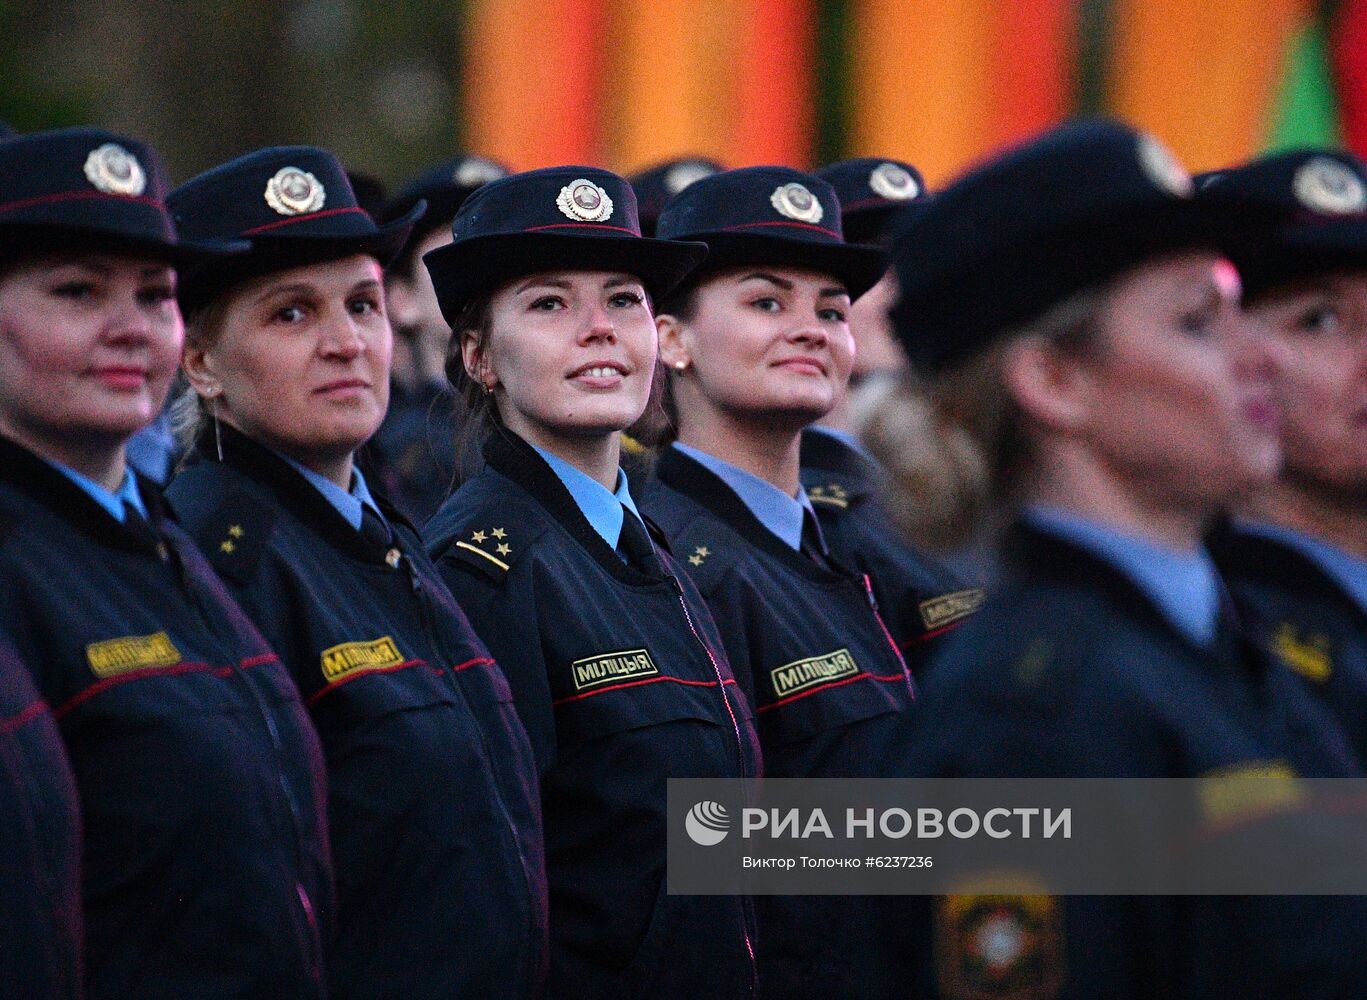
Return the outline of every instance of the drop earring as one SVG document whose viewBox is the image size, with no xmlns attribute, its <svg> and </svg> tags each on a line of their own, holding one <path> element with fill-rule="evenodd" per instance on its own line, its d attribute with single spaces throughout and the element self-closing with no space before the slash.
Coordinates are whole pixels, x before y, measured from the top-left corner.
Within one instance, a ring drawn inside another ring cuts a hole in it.
<svg viewBox="0 0 1367 1000">
<path fill-rule="evenodd" d="M 221 426 L 218 413 L 217 394 L 217 389 L 210 398 L 210 407 L 213 424 L 217 457 L 219 462 L 223 462 L 224 458 L 221 435 Z"/>
</svg>

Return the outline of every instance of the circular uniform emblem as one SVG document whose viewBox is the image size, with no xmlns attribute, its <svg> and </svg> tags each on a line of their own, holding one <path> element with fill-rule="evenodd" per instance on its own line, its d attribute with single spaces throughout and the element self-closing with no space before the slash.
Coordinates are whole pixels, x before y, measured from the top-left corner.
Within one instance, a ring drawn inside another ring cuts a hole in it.
<svg viewBox="0 0 1367 1000">
<path fill-rule="evenodd" d="M 146 175 L 141 165 L 135 157 L 123 147 L 115 143 L 106 143 L 90 152 L 84 164 L 84 173 L 91 184 L 98 190 L 106 193 L 133 196 L 140 196 L 146 188 Z"/>
<path fill-rule="evenodd" d="M 486 183 L 506 177 L 506 173 L 503 169 L 493 162 L 480 157 L 468 157 L 452 172 L 452 182 L 462 187 L 476 188 Z"/>
<path fill-rule="evenodd" d="M 268 181 L 264 194 L 265 202 L 280 215 L 291 216 L 317 211 L 323 207 L 326 196 L 325 188 L 314 175 L 297 167 L 289 166 L 281 169 Z"/>
<path fill-rule="evenodd" d="M 1360 178 L 1344 164 L 1327 157 L 1316 157 L 1303 164 L 1294 174 L 1293 189 L 1296 197 L 1304 206 L 1319 213 L 1340 215 L 1361 212 L 1367 205 L 1367 189 Z"/>
<path fill-rule="evenodd" d="M 899 165 L 891 162 L 885 162 L 874 168 L 870 175 L 869 186 L 877 194 L 885 199 L 897 201 L 914 199 L 920 192 L 920 187 L 911 173 Z"/>
<path fill-rule="evenodd" d="M 1144 135 L 1139 137 L 1137 149 L 1138 160 L 1142 170 L 1152 183 L 1161 189 L 1176 196 L 1186 198 L 1191 197 L 1194 191 L 1194 184 L 1189 174 L 1167 147 L 1152 136 Z"/>
<path fill-rule="evenodd" d="M 604 189 L 587 179 L 577 179 L 561 189 L 557 198 L 557 205 L 562 213 L 572 220 L 588 222 L 601 222 L 610 218 L 613 210 L 613 202 Z"/>
<path fill-rule="evenodd" d="M 663 186 L 668 194 L 673 195 L 677 194 L 697 181 L 716 173 L 715 169 L 703 163 L 697 162 L 685 162 L 676 165 L 666 172 L 663 182 Z"/>
<path fill-rule="evenodd" d="M 812 192 L 801 183 L 791 182 L 777 188 L 771 196 L 771 203 L 780 214 L 798 221 L 815 224 L 821 221 L 824 213 L 821 203 Z"/>
</svg>

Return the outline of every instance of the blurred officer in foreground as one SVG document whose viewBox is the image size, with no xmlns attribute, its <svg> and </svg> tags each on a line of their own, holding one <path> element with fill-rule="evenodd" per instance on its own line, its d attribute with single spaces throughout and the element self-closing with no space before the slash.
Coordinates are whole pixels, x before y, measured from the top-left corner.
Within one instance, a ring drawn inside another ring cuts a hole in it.
<svg viewBox="0 0 1367 1000">
<path fill-rule="evenodd" d="M 508 175 L 506 167 L 482 157 L 463 155 L 443 161 L 412 180 L 386 205 L 382 221 L 395 221 L 409 214 L 423 200 L 428 210 L 418 219 L 385 273 L 385 292 L 394 341 L 389 407 L 382 425 L 362 452 L 362 463 L 389 494 L 396 507 L 413 523 L 421 525 L 433 515 L 447 495 L 478 467 L 478 448 L 473 445 L 460 420 L 460 407 L 446 379 L 444 367 L 451 338 L 422 259 L 425 253 L 451 242 L 451 222 L 466 197 L 483 184 Z"/>
<path fill-rule="evenodd" d="M 1292 220 L 1234 254 L 1244 282 L 1245 308 L 1284 348 L 1278 382 L 1284 464 L 1280 475 L 1215 542 L 1215 553 L 1238 604 L 1272 654 L 1297 673 L 1341 720 L 1361 759 L 1367 762 L 1367 216 L 1367 170 L 1359 159 L 1341 152 L 1303 151 L 1283 154 L 1219 175 L 1201 197 L 1262 197 L 1283 204 Z"/>
<path fill-rule="evenodd" d="M 651 301 L 668 293 L 706 253 L 704 246 L 640 238 L 633 191 L 619 176 L 587 166 L 535 170 L 488 184 L 468 199 L 454 222 L 454 243 L 425 257 L 444 313 L 460 341 L 448 370 L 488 433 L 484 468 L 449 498 L 427 528 L 430 550 L 477 630 L 505 669 L 540 767 L 550 896 L 551 995 L 584 998 L 740 998 L 755 993 L 751 902 L 742 896 L 670 896 L 665 883 L 666 783 L 670 777 L 756 777 L 761 766 L 749 702 L 738 690 L 707 606 L 639 516 L 630 484 L 620 468 L 620 434 L 644 409 L 658 353 Z"/>
<path fill-rule="evenodd" d="M 332 927 L 332 880 L 324 814 L 322 761 L 316 735 L 288 673 L 186 534 L 178 528 L 154 486 L 127 469 L 125 441 L 159 413 L 180 355 L 183 333 L 173 268 L 224 244 L 180 244 L 163 202 L 167 180 L 156 154 L 143 144 L 93 128 L 26 135 L 0 144 L 0 578 L 0 630 L 14 643 L 61 727 L 75 776 L 83 819 L 87 989 L 90 998 L 323 997 L 322 946 Z"/>
<path fill-rule="evenodd" d="M 543 989 L 546 960 L 545 890 L 536 776 L 528 743 L 500 672 L 428 559 L 415 530 L 381 497 L 373 495 L 352 457 L 384 418 L 391 339 L 381 269 L 404 243 L 423 205 L 380 228 L 356 204 L 346 177 L 332 154 L 312 147 L 274 147 L 248 154 L 200 175 L 173 191 L 168 201 L 182 232 L 200 239 L 250 240 L 249 251 L 187 271 L 179 293 L 188 318 L 184 366 L 194 392 L 184 399 L 195 433 L 192 461 L 167 490 L 175 511 L 289 668 L 319 732 L 328 768 L 329 814 L 339 899 L 337 933 L 327 953 L 331 996 L 362 999 L 460 996 L 537 997 Z"/>
<path fill-rule="evenodd" d="M 1361 773 L 1340 730 L 1281 664 L 1266 662 L 1239 632 L 1200 536 L 1218 510 L 1272 481 L 1281 462 L 1273 387 L 1277 348 L 1242 319 L 1235 270 L 1218 252 L 1264 215 L 1258 206 L 1194 200 L 1190 177 L 1155 140 L 1112 122 L 1090 121 L 1064 126 L 968 174 L 943 191 L 898 234 L 893 257 L 901 292 L 894 319 L 910 357 L 926 374 L 942 418 L 957 421 L 978 446 L 993 489 L 1020 512 L 1007 541 L 1007 575 L 979 614 L 954 636 L 923 689 L 918 768 L 931 777 L 1202 777 L 1214 782 L 1252 775 L 1285 788 L 1299 776 L 1354 777 Z M 1306 997 L 1358 995 L 1367 987 L 1367 938 L 1342 928 L 1363 926 L 1362 901 L 1344 897 L 1039 897 L 945 897 L 934 902 L 937 986 L 945 997 Z"/>
<path fill-rule="evenodd" d="M 705 264 L 661 304 L 656 321 L 678 440 L 662 450 L 643 506 L 664 530 L 712 610 L 740 685 L 754 704 L 769 778 L 908 777 L 915 693 L 911 672 L 882 618 L 868 575 L 846 568 L 827 545 L 798 473 L 802 429 L 827 412 L 845 390 L 854 350 L 848 320 L 850 308 L 886 271 L 886 256 L 877 248 L 845 244 L 833 187 L 813 176 L 783 167 L 755 167 L 722 173 L 693 184 L 666 206 L 657 231 L 662 238 L 703 241 L 709 248 Z M 918 956 L 884 903 L 870 896 L 757 897 L 761 933 L 758 950 L 762 995 L 775 998 L 826 997 L 852 987 L 860 997 L 902 997 Z"/>
</svg>

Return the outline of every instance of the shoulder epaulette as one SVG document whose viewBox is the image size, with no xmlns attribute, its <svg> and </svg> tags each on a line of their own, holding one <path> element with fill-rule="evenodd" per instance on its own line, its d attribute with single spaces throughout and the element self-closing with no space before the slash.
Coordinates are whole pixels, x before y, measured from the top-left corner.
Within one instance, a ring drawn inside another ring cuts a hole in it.
<svg viewBox="0 0 1367 1000">
<path fill-rule="evenodd" d="M 842 478 L 828 473 L 809 476 L 804 472 L 804 485 L 808 498 L 815 506 L 844 511 L 866 494 L 858 486 L 845 482 Z M 819 474 L 823 470 L 813 470 Z"/>
<path fill-rule="evenodd" d="M 734 563 L 744 543 L 733 529 L 713 517 L 696 517 L 685 525 L 674 537 L 671 544 L 674 559 L 688 574 L 701 593 L 707 596 Z"/>
<path fill-rule="evenodd" d="M 501 582 L 548 527 L 548 516 L 532 504 L 511 498 L 506 502 L 483 501 L 460 511 L 458 519 L 449 527 L 441 526 L 432 542 L 433 555 L 451 559 L 497 582 Z M 434 520 L 438 522 L 444 520 L 444 510 Z"/>
<path fill-rule="evenodd" d="M 220 504 L 198 530 L 196 539 L 215 569 L 225 577 L 240 582 L 250 579 L 269 543 L 275 527 L 275 513 L 272 507 L 245 491 L 235 490 L 228 493 Z"/>
</svg>

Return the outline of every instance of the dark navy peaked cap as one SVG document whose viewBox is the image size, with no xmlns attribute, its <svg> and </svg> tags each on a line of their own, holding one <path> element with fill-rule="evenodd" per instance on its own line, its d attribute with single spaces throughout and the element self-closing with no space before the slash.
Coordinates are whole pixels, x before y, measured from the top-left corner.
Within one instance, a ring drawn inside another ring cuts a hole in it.
<svg viewBox="0 0 1367 1000">
<path fill-rule="evenodd" d="M 1246 297 L 1251 297 L 1295 279 L 1342 268 L 1367 269 L 1367 164 L 1353 154 L 1329 149 L 1302 149 L 1266 157 L 1242 167 L 1213 173 L 1201 187 L 1199 200 L 1272 203 L 1285 214 L 1281 223 L 1230 252 L 1242 278 Z"/>
<path fill-rule="evenodd" d="M 853 300 L 877 283 L 887 268 L 886 254 L 877 248 L 848 244 L 844 240 L 839 201 L 832 186 L 820 178 L 785 167 L 763 166 L 727 171 L 695 182 L 670 201 L 661 215 L 656 232 L 661 238 L 698 240 L 708 245 L 708 259 L 701 273 L 694 274 L 694 280 L 722 269 L 753 264 L 789 266 L 831 274 L 844 283 Z"/>
<path fill-rule="evenodd" d="M 832 163 L 814 172 L 834 187 L 842 209 L 842 222 L 846 240 L 853 243 L 884 244 L 890 234 L 890 224 L 895 215 L 910 204 L 923 202 L 929 194 L 921 173 L 913 165 L 900 161 L 882 158 L 857 158 Z"/>
<path fill-rule="evenodd" d="M 632 175 L 628 178 L 637 196 L 640 219 L 643 235 L 654 236 L 660 214 L 669 200 L 689 185 L 705 177 L 721 172 L 725 168 L 719 163 L 706 157 L 682 157 L 669 160 Z"/>
<path fill-rule="evenodd" d="M 386 265 L 401 249 L 414 222 L 422 215 L 425 205 L 418 203 L 404 216 L 379 227 L 358 203 L 346 171 L 334 154 L 313 146 L 263 148 L 211 169 L 182 184 L 169 195 L 168 204 L 178 228 L 186 238 L 247 241 L 248 250 L 231 258 L 192 269 L 180 279 L 181 304 L 189 311 L 203 305 L 222 292 L 248 278 L 292 267 L 366 253 Z"/>
<path fill-rule="evenodd" d="M 509 176 L 510 170 L 503 164 L 481 156 L 462 154 L 442 161 L 432 166 L 404 185 L 386 206 L 383 218 L 389 220 L 403 216 L 420 201 L 426 201 L 428 206 L 422 228 L 430 229 L 448 225 L 466 198 L 484 184 Z"/>
<path fill-rule="evenodd" d="M 0 143 L 0 254 L 37 246 L 91 246 L 145 252 L 181 264 L 210 254 L 242 249 L 243 244 L 229 240 L 180 238 L 165 204 L 169 184 L 165 169 L 155 150 L 140 141 L 96 128 L 69 128 L 13 136 Z"/>
<path fill-rule="evenodd" d="M 916 367 L 931 373 L 973 357 L 1001 334 L 1031 322 L 1072 294 L 1102 285 L 1156 255 L 1201 246 L 1226 252 L 1265 231 L 1277 214 L 1269 205 L 1195 198 L 1192 178 L 1158 141 L 1119 122 L 1097 118 L 1063 125 L 974 169 L 906 215 L 894 234 L 892 258 L 901 294 L 891 312 L 901 342 Z"/>
<path fill-rule="evenodd" d="M 454 242 L 424 255 L 444 317 L 452 327 L 465 304 L 520 276 L 552 270 L 614 270 L 636 275 L 656 301 L 670 292 L 706 255 L 706 247 L 698 243 L 683 243 L 641 237 L 634 191 L 624 178 L 603 169 L 580 166 L 537 169 L 483 185 L 463 203 L 452 224 Z"/>
</svg>

